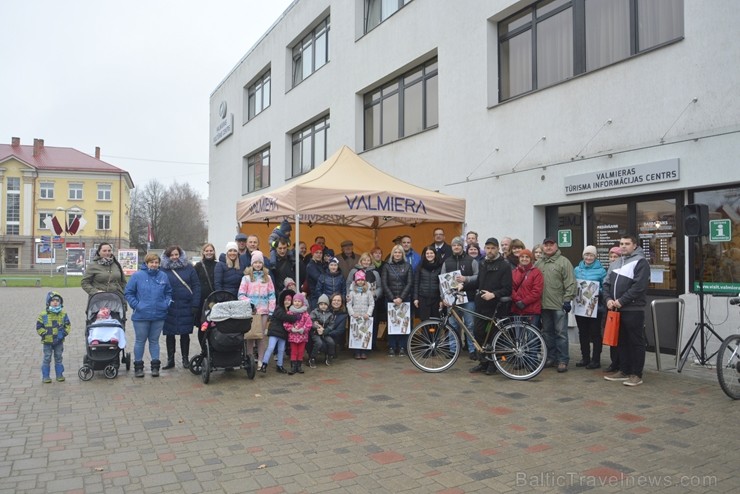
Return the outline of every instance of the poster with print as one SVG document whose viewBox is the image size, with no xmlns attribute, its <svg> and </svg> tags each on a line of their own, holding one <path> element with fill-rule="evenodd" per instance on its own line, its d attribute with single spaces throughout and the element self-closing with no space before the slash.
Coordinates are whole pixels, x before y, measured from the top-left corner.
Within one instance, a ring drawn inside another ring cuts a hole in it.
<svg viewBox="0 0 740 494">
<path fill-rule="evenodd" d="M 372 340 L 373 318 L 371 317 L 367 319 L 350 317 L 349 348 L 357 350 L 372 350 Z"/>
<path fill-rule="evenodd" d="M 85 252 L 85 248 L 67 248 L 67 255 L 66 270 L 68 275 L 83 275 L 86 269 Z"/>
<path fill-rule="evenodd" d="M 135 273 L 138 269 L 138 250 L 134 249 L 119 249 L 118 254 L 118 260 L 123 270 L 125 275 L 129 276 Z"/>
<path fill-rule="evenodd" d="M 579 316 L 593 318 L 597 318 L 599 293 L 600 287 L 600 282 L 596 281 L 578 279 L 576 280 L 577 290 L 576 298 L 574 300 L 574 315 Z"/>
<path fill-rule="evenodd" d="M 462 290 L 462 283 L 455 281 L 456 276 L 461 275 L 461 271 L 459 270 L 450 272 L 439 275 L 441 293 L 443 297 L 444 302 L 449 305 L 452 305 L 455 300 L 455 297 L 458 297 L 457 304 L 463 304 L 468 302 L 467 294 L 464 292 L 455 293 L 450 293 L 451 290 L 454 291 Z"/>
<path fill-rule="evenodd" d="M 388 335 L 405 335 L 409 334 L 411 327 L 411 310 L 409 302 L 404 302 L 397 306 L 392 303 L 388 303 L 388 313 L 387 317 L 388 325 Z"/>
</svg>

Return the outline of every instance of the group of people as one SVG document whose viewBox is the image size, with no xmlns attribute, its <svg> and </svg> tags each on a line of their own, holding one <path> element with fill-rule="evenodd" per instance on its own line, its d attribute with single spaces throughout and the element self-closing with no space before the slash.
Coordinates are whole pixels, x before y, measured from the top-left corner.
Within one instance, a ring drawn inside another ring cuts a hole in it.
<svg viewBox="0 0 740 494">
<path fill-rule="evenodd" d="M 644 310 L 649 268 L 635 237 L 628 235 L 621 238 L 619 247 L 611 248 L 608 273 L 596 257 L 596 247 L 586 246 L 582 260 L 575 268 L 561 253 L 552 237 L 530 250 L 518 239 L 488 237 L 481 249 L 476 231 L 446 242 L 443 228 L 434 229 L 432 242 L 418 253 L 413 250 L 411 236 L 398 236 L 387 258 L 378 246 L 358 256 L 350 239 L 342 242 L 338 257 L 320 236 L 309 249 L 303 242 L 297 260 L 285 236 L 271 237 L 269 258 L 259 250 L 259 238 L 239 233 L 218 258 L 214 244 L 206 243 L 201 250 L 201 260 L 193 266 L 179 246 L 169 246 L 162 255 L 147 253 L 143 267 L 127 280 L 110 244 L 101 243 L 83 278 L 82 287 L 90 295 L 102 291 L 121 294 L 133 311 L 135 377 L 144 377 L 144 351 L 148 341 L 152 376 L 158 376 L 161 367 L 159 338 L 165 334 L 167 357 L 163 370 L 174 368 L 178 335 L 183 368 L 189 367 L 190 334 L 200 324 L 202 303 L 211 292 L 222 289 L 251 304 L 259 334 L 247 340 L 250 352 L 257 350 L 257 370 L 266 374 L 272 354 L 277 352 L 277 373 L 301 373 L 305 353 L 310 367 L 315 368 L 322 352 L 324 365 L 330 365 L 345 340 L 348 322 L 373 319 L 371 343 L 353 350 L 355 360 L 367 359 L 370 349 L 376 349 L 381 322 L 386 322 L 387 308 L 409 303 L 412 320 L 439 316 L 446 306 L 438 277 L 452 272 L 457 286 L 468 295 L 465 308 L 491 318 L 501 309 L 541 327 L 548 351 L 548 364 L 565 373 L 569 365 L 567 316 L 576 293 L 576 280 L 597 281 L 600 287 L 597 317 L 577 316 L 582 357 L 576 367 L 600 368 L 601 336 L 605 309 L 622 312 L 622 333 L 605 378 L 634 386 L 641 384 L 645 350 Z M 38 318 L 37 330 L 44 344 L 43 381 L 50 382 L 50 361 L 54 355 L 58 380 L 63 380 L 62 345 L 70 325 L 59 294 L 49 293 L 46 308 Z M 388 357 L 406 354 L 406 334 L 387 334 Z M 485 340 L 485 319 L 475 320 L 470 312 L 464 312 L 464 323 L 473 329 L 479 344 Z M 482 359 L 470 372 L 494 373 L 489 361 Z M 471 359 L 477 360 L 474 343 L 466 342 Z M 499 300 L 511 296 L 511 303 L 499 308 Z M 289 348 L 290 369 L 284 367 L 284 357 Z"/>
</svg>

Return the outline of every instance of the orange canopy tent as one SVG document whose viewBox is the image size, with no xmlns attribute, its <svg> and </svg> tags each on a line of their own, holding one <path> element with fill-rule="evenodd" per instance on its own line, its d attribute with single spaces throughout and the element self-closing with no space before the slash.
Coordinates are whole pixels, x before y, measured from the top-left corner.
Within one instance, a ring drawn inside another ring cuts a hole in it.
<svg viewBox="0 0 740 494">
<path fill-rule="evenodd" d="M 374 246 L 380 246 L 386 254 L 391 250 L 393 237 L 406 234 L 410 235 L 417 251 L 432 242 L 433 228 L 444 227 L 448 243 L 453 236 L 461 233 L 465 217 L 465 200 L 409 184 L 377 169 L 346 146 L 343 146 L 320 166 L 278 188 L 259 195 L 245 198 L 237 202 L 237 220 L 243 233 L 258 235 L 262 242 L 266 240 L 272 230 L 285 218 L 292 223 L 295 246 L 304 236 L 309 248 L 316 236 L 325 236 L 328 245 L 339 254 L 339 245 L 344 238 L 353 240 L 355 253 L 369 251 Z"/>
</svg>

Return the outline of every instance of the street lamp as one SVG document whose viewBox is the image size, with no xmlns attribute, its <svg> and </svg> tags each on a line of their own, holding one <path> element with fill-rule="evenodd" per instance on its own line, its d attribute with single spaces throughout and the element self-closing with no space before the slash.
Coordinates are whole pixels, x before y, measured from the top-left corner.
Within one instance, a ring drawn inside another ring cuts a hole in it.
<svg viewBox="0 0 740 494">
<path fill-rule="evenodd" d="M 68 213 L 71 212 L 75 213 L 75 214 L 84 212 L 78 207 L 76 206 L 69 208 L 64 208 L 60 206 L 55 209 L 58 211 L 64 212 L 63 244 L 63 248 L 65 261 L 64 274 L 64 286 L 67 287 L 68 283 L 69 255 L 67 247 L 66 239 L 68 227 Z"/>
</svg>

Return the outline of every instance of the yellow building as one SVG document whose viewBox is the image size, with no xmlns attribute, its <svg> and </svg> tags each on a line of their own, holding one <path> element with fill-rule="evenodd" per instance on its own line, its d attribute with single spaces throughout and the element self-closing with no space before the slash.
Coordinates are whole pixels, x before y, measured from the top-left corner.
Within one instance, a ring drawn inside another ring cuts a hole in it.
<svg viewBox="0 0 740 494">
<path fill-rule="evenodd" d="M 100 160 L 100 148 L 96 148 L 94 157 L 71 148 L 45 146 L 43 139 L 34 139 L 33 145 L 21 145 L 20 138 L 12 137 L 12 144 L 0 144 L 0 265 L 3 270 L 53 270 L 55 265 L 66 265 L 73 254 L 77 261 L 81 255 L 88 261 L 92 251 L 102 240 L 111 243 L 115 250 L 129 247 L 129 226 L 130 192 L 133 188 L 133 182 L 128 172 Z M 55 230 L 61 230 L 57 236 Z"/>
</svg>

